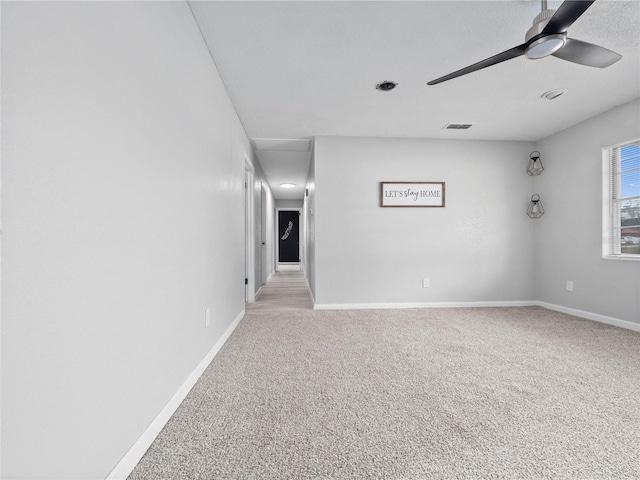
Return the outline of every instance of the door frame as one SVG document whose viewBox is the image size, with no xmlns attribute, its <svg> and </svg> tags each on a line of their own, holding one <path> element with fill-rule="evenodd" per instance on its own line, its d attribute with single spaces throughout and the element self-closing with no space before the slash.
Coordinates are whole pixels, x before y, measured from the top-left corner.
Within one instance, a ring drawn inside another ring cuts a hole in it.
<svg viewBox="0 0 640 480">
<path fill-rule="evenodd" d="M 255 302 L 255 230 L 254 219 L 255 213 L 253 179 L 254 179 L 254 168 L 245 150 L 244 155 L 245 166 L 244 171 L 245 234 L 245 303 L 251 303 Z"/>
<path fill-rule="evenodd" d="M 299 214 L 298 228 L 299 242 L 299 253 L 298 251 L 300 270 L 304 272 L 303 260 L 302 262 L 303 247 L 305 240 L 303 234 L 303 230 L 301 227 L 303 208 L 283 208 L 275 208 L 275 227 L 274 232 L 275 254 L 275 271 L 278 271 L 279 257 L 279 211 L 297 211 Z"/>
<path fill-rule="evenodd" d="M 260 180 L 260 212 L 261 220 L 260 218 L 261 230 L 260 234 L 261 238 L 261 273 L 260 282 L 261 286 L 266 285 L 270 272 L 268 271 L 267 258 L 267 247 L 268 243 L 267 234 L 267 192 L 264 183 Z"/>
</svg>

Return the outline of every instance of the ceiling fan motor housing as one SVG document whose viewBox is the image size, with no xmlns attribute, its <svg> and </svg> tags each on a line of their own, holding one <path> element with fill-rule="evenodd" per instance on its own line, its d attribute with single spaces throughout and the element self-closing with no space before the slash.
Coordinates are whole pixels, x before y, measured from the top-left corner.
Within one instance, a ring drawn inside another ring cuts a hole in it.
<svg viewBox="0 0 640 480">
<path fill-rule="evenodd" d="M 556 10 L 550 9 L 546 9 L 542 11 L 534 18 L 532 26 L 527 32 L 525 36 L 525 42 L 528 41 L 536 35 L 540 34 L 554 14 Z"/>
<path fill-rule="evenodd" d="M 564 46 L 566 42 L 566 32 L 546 35 L 528 45 L 525 54 L 528 59 L 536 59 L 543 58 L 554 53 Z M 528 30 L 525 36 L 525 42 L 528 42 L 537 35 L 541 33 L 555 13 L 554 9 L 545 9 L 535 17 L 532 27 Z"/>
</svg>

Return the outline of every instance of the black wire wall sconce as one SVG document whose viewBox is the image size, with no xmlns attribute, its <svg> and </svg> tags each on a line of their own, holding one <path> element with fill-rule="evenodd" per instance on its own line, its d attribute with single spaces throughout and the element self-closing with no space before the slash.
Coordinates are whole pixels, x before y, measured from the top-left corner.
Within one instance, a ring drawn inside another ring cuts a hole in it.
<svg viewBox="0 0 640 480">
<path fill-rule="evenodd" d="M 543 164 L 540 159 L 540 152 L 535 151 L 530 154 L 530 159 L 527 166 L 527 174 L 531 176 L 536 176 L 541 174 L 544 170 Z"/>
<path fill-rule="evenodd" d="M 544 213 L 544 209 L 542 203 L 538 194 L 534 194 L 531 198 L 527 211 L 527 215 L 531 218 L 536 219 L 540 218 Z"/>
</svg>

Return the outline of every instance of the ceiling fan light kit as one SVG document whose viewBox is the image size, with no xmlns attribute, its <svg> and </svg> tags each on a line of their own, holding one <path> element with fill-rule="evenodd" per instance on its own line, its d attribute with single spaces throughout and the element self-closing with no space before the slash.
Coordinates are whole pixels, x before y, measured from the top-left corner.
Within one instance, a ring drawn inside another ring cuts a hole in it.
<svg viewBox="0 0 640 480">
<path fill-rule="evenodd" d="M 553 54 L 565 45 L 566 41 L 566 32 L 544 36 L 535 40 L 526 47 L 525 56 L 529 59 L 539 59 Z M 546 2 L 542 3 L 543 11 L 534 18 L 532 27 L 528 30 L 525 36 L 525 42 L 528 42 L 537 36 L 543 33 L 545 27 L 556 11 L 546 8 Z"/>
<path fill-rule="evenodd" d="M 547 0 L 541 0 L 542 12 L 535 17 L 532 27 L 525 34 L 525 43 L 517 46 L 452 73 L 428 82 L 427 85 L 435 85 L 523 55 L 529 59 L 539 59 L 552 55 L 563 60 L 582 65 L 600 68 L 608 67 L 620 59 L 620 55 L 603 47 L 567 37 L 567 30 L 596 0 L 565 0 L 557 10 L 547 9 Z"/>
<path fill-rule="evenodd" d="M 531 43 L 526 49 L 525 56 L 529 59 L 541 59 L 553 54 L 565 45 L 566 41 L 566 36 L 562 34 L 556 34 L 543 37 Z"/>
</svg>

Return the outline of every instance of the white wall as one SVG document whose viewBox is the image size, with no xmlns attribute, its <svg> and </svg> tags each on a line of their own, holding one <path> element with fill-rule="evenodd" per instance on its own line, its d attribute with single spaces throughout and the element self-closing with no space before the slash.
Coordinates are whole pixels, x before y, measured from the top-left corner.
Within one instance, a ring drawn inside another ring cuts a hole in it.
<svg viewBox="0 0 640 480">
<path fill-rule="evenodd" d="M 2 454 L 2 478 L 104 479 L 244 308 L 243 153 L 252 149 L 185 2 L 2 2 Z M 212 326 L 204 329 L 206 307 L 211 308 Z"/>
<path fill-rule="evenodd" d="M 606 316 L 640 324 L 640 262 L 636 262 L 602 259 L 602 148 L 640 137 L 640 99 L 602 114 L 538 142 L 536 149 L 540 151 L 545 170 L 535 181 L 536 189 L 541 196 L 546 212 L 537 224 L 536 237 L 537 276 L 536 287 L 538 300 L 552 304 Z M 565 285 L 567 280 L 574 281 L 574 292 L 568 292 Z"/>
<path fill-rule="evenodd" d="M 458 141 L 402 139 L 317 137 L 315 141 L 315 280 L 312 287 L 318 307 L 341 305 L 401 304 L 445 302 L 496 302 L 531 301 L 534 295 L 534 222 L 524 214 L 534 185 L 524 169 L 534 144 L 528 142 Z M 446 208 L 384 208 L 380 206 L 380 181 L 446 181 Z M 422 280 L 430 278 L 430 288 L 422 288 Z"/>
<path fill-rule="evenodd" d="M 276 209 L 303 209 L 303 200 L 297 200 L 277 199 L 275 202 Z"/>
</svg>

